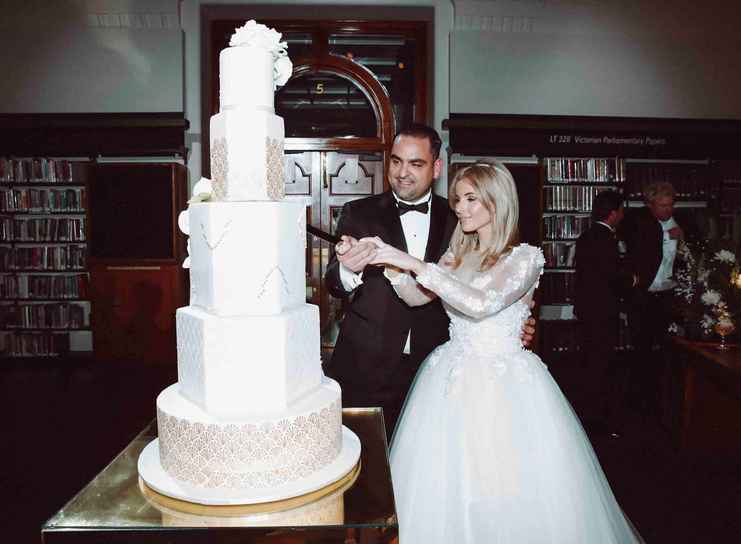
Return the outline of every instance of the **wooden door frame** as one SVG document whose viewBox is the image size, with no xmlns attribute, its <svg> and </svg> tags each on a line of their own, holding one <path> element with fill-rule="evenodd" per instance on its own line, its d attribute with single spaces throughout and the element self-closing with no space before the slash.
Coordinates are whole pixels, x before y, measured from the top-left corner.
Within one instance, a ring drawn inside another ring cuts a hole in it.
<svg viewBox="0 0 741 544">
<path fill-rule="evenodd" d="M 414 121 L 426 122 L 427 114 L 428 72 L 430 68 L 427 52 L 430 47 L 430 38 L 432 34 L 430 14 L 398 8 L 392 8 L 400 13 L 399 19 L 378 20 L 378 7 L 359 11 L 353 7 L 354 19 L 343 20 L 288 19 L 278 5 L 276 13 L 282 13 L 282 18 L 268 17 L 262 20 L 268 25 L 297 32 L 303 31 L 325 36 L 330 33 L 351 34 L 360 32 L 369 33 L 398 34 L 415 38 L 417 45 L 415 64 L 418 71 L 415 75 L 415 102 Z M 374 109 L 378 123 L 377 138 L 344 137 L 340 138 L 286 138 L 286 149 L 323 150 L 331 151 L 348 150 L 384 151 L 384 167 L 388 165 L 387 150 L 390 146 L 395 130 L 391 100 L 385 88 L 370 70 L 359 64 L 340 56 L 328 54 L 325 48 L 318 48 L 314 56 L 294 59 L 294 77 L 302 70 L 326 70 L 347 78 L 362 89 Z M 253 15 L 253 10 L 247 10 L 248 6 L 201 6 L 201 169 L 204 176 L 210 176 L 210 116 L 219 110 L 218 95 L 218 64 L 219 52 L 214 41 L 214 26 L 227 20 L 233 20 L 235 28 Z M 342 18 L 342 6 L 337 6 L 338 12 Z M 385 179 L 383 187 L 388 188 Z M 384 14 L 391 8 L 385 8 Z M 357 17 L 368 17 L 361 20 Z"/>
<path fill-rule="evenodd" d="M 319 59 L 301 59 L 299 64 L 294 67 L 292 78 L 323 71 L 334 74 L 349 80 L 361 90 L 373 108 L 376 124 L 376 138 L 361 137 L 339 138 L 285 138 L 285 150 L 324 151 L 379 151 L 383 153 L 384 169 L 384 188 L 387 188 L 386 172 L 388 164 L 388 150 L 395 133 L 394 118 L 390 98 L 385 88 L 370 70 L 348 59 L 332 55 L 326 55 Z"/>
</svg>

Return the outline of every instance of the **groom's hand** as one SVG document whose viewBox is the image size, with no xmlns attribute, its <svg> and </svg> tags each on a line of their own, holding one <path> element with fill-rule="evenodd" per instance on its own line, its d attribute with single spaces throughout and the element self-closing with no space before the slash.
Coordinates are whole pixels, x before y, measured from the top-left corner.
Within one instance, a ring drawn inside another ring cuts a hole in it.
<svg viewBox="0 0 741 544">
<path fill-rule="evenodd" d="M 523 326 L 521 337 L 522 343 L 524 347 L 530 347 L 535 335 L 536 327 L 536 320 L 531 315 L 526 321 Z M 531 310 L 535 307 L 535 302 L 531 300 L 530 305 Z"/>
<path fill-rule="evenodd" d="M 367 242 L 360 242 L 356 239 L 350 236 L 344 235 L 341 242 L 335 248 L 338 261 L 349 270 L 355 273 L 360 273 L 370 262 L 374 258 L 376 249 L 374 244 Z"/>
</svg>

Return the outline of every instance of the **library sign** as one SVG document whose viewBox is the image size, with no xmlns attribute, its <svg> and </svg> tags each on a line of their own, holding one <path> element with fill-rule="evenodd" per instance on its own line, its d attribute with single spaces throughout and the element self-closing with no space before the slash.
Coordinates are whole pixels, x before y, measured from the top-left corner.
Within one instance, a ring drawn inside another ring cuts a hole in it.
<svg viewBox="0 0 741 544">
<path fill-rule="evenodd" d="M 443 128 L 449 130 L 451 148 L 455 153 L 510 156 L 533 155 L 548 157 L 570 156 L 579 157 L 617 156 L 630 158 L 703 159 L 738 158 L 741 148 L 741 120 L 698 120 L 520 115 L 472 114 L 451 114 L 451 118 L 443 123 Z"/>
<path fill-rule="evenodd" d="M 550 134 L 547 139 L 547 143 L 552 144 L 614 146 L 626 146 L 647 147 L 666 146 L 668 142 L 667 137 L 650 136 L 646 135 L 642 136 L 613 136 L 607 135 L 601 136 L 561 134 Z"/>
<path fill-rule="evenodd" d="M 566 130 L 555 130 L 542 132 L 537 142 L 531 139 L 532 147 L 537 148 L 546 156 L 616 156 L 632 158 L 675 159 L 713 159 L 730 158 L 738 155 L 741 148 L 741 139 L 740 134 L 716 132 L 690 132 L 684 131 L 668 132 L 624 133 L 570 132 Z"/>
</svg>

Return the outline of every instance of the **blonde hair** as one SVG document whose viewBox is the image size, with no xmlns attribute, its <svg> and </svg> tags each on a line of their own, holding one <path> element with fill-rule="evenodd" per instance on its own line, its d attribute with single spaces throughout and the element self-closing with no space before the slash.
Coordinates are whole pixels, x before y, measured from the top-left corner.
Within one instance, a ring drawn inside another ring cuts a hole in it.
<svg viewBox="0 0 741 544">
<path fill-rule="evenodd" d="M 491 215 L 493 237 L 491 246 L 482 257 L 480 270 L 484 271 L 494 266 L 500 257 L 512 249 L 519 241 L 519 206 L 516 186 L 512 174 L 499 160 L 485 163 L 477 163 L 463 168 L 456 173 L 449 189 L 449 201 L 451 208 L 455 211 L 457 183 L 464 181 L 470 184 L 479 199 Z M 458 267 L 466 254 L 479 248 L 478 233 L 465 233 L 458 223 L 451 238 L 451 248 L 454 258 L 453 268 Z"/>
<path fill-rule="evenodd" d="M 657 181 L 647 184 L 643 189 L 643 194 L 645 202 L 650 203 L 661 197 L 668 197 L 675 198 L 675 189 L 671 183 L 664 181 Z"/>
</svg>

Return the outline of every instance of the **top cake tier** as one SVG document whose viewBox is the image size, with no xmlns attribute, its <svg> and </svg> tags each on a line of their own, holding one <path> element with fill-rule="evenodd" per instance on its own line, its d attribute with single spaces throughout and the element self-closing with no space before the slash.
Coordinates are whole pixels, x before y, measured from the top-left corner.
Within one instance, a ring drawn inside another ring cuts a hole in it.
<svg viewBox="0 0 741 544">
<path fill-rule="evenodd" d="M 274 109 L 273 55 L 266 50 L 254 47 L 229 47 L 220 52 L 220 111 L 224 112 L 235 108 L 255 109 L 273 113 Z"/>
<path fill-rule="evenodd" d="M 230 47 L 221 51 L 219 59 L 220 101 L 220 111 L 224 112 L 233 109 L 244 109 L 264 111 L 270 113 L 274 113 L 274 93 L 276 88 L 286 83 L 292 73 L 292 65 L 287 55 L 285 42 L 281 42 L 281 34 L 252 20 L 236 30 L 230 41 Z"/>
</svg>

